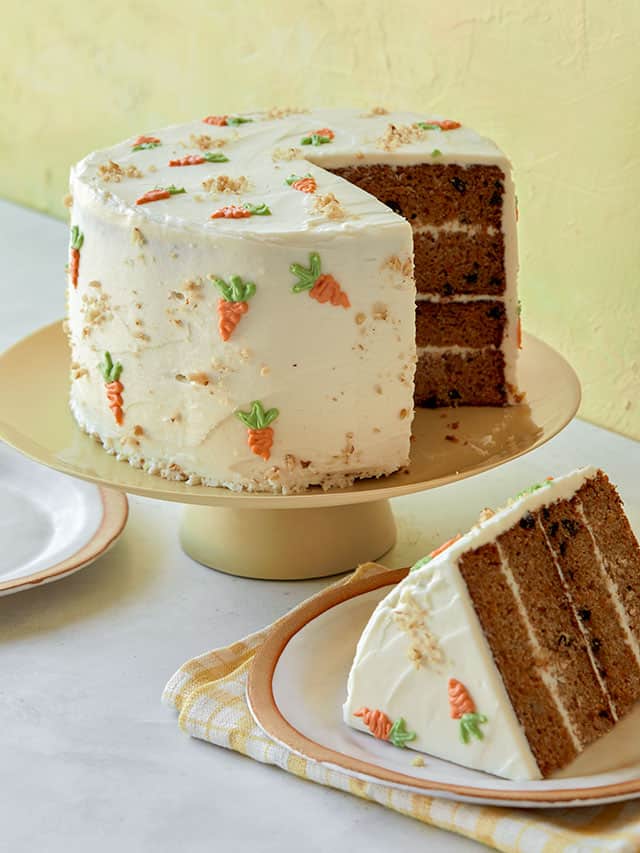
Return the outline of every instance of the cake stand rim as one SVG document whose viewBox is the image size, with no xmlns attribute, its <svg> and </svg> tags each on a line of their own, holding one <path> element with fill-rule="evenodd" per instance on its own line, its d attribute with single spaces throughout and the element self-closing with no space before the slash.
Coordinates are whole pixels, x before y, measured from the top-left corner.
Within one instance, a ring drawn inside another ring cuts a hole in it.
<svg viewBox="0 0 640 853">
<path fill-rule="evenodd" d="M 101 448 L 100 452 L 114 467 L 115 479 L 109 479 L 94 472 L 71 465 L 31 439 L 12 424 L 0 418 L 0 439 L 30 459 L 60 472 L 105 487 L 140 496 L 186 504 L 234 507 L 238 509 L 308 509 L 387 500 L 453 484 L 504 465 L 542 446 L 561 432 L 574 418 L 579 408 L 582 394 L 581 384 L 575 371 L 566 359 L 550 345 L 526 331 L 523 336 L 524 344 L 542 348 L 563 373 L 567 389 L 572 392 L 572 402 L 552 429 L 543 431 L 532 443 L 500 459 L 491 459 L 483 464 L 445 476 L 402 484 L 383 485 L 388 477 L 361 479 L 353 486 L 322 491 L 315 487 L 308 491 L 290 494 L 238 491 L 229 490 L 222 487 L 188 486 L 183 482 L 170 481 L 126 466 L 126 461 L 118 460 Z M 7 362 L 22 347 L 39 344 L 39 339 L 62 330 L 63 320 L 56 320 L 31 332 L 0 353 L 0 385 Z M 132 472 L 140 477 L 140 482 L 129 482 L 117 476 L 121 469 L 131 476 Z M 74 432 L 88 441 L 92 440 L 73 422 Z M 371 483 L 381 484 L 373 488 L 366 488 Z M 64 398 L 65 413 L 69 402 Z"/>
</svg>

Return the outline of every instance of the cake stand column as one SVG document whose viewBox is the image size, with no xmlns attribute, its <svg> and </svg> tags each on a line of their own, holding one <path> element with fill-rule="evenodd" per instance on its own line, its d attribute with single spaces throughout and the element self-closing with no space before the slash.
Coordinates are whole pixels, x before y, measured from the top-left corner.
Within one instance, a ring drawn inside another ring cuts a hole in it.
<svg viewBox="0 0 640 853">
<path fill-rule="evenodd" d="M 257 510 L 191 505 L 185 508 L 180 535 L 181 545 L 187 554 L 200 563 L 223 572 L 248 578 L 282 580 L 321 577 L 349 571 L 361 563 L 380 558 L 396 543 L 396 529 L 389 501 L 383 500 L 320 508 Z"/>
</svg>

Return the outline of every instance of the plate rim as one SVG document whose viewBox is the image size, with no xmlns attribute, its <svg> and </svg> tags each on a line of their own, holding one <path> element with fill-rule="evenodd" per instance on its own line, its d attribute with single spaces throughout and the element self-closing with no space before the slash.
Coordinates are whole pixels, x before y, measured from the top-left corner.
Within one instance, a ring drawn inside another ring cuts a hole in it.
<svg viewBox="0 0 640 853">
<path fill-rule="evenodd" d="M 102 518 L 97 528 L 87 541 L 70 556 L 46 568 L 27 575 L 0 583 L 0 596 L 32 589 L 40 585 L 55 581 L 72 574 L 87 566 L 108 551 L 116 542 L 124 530 L 129 516 L 129 504 L 126 494 L 117 490 L 95 485 L 102 503 Z"/>
<path fill-rule="evenodd" d="M 612 798 L 627 799 L 640 792 L 640 778 L 586 788 L 560 788 L 541 791 L 514 789 L 503 790 L 445 782 L 417 777 L 390 770 L 331 749 L 304 735 L 291 724 L 280 710 L 273 694 L 273 678 L 281 655 L 292 638 L 310 622 L 322 614 L 348 600 L 388 585 L 396 584 L 408 574 L 408 568 L 387 571 L 328 588 L 285 615 L 272 629 L 256 653 L 248 674 L 247 695 L 249 706 L 256 721 L 268 736 L 303 756 L 354 775 L 364 776 L 379 782 L 422 789 L 425 793 L 441 793 L 471 801 L 491 801 L 500 805 L 574 804 L 581 805 L 595 804 Z"/>
<path fill-rule="evenodd" d="M 526 447 L 509 453 L 504 459 L 477 464 L 473 468 L 426 480 L 406 483 L 396 482 L 388 483 L 388 478 L 375 479 L 376 487 L 367 488 L 364 484 L 373 482 L 371 478 L 362 479 L 354 486 L 343 489 L 319 490 L 315 488 L 299 493 L 285 495 L 265 492 L 238 492 L 220 487 L 190 486 L 145 474 L 142 483 L 123 481 L 119 474 L 127 463 L 116 459 L 103 452 L 116 468 L 112 479 L 69 465 L 49 451 L 39 453 L 33 449 L 39 447 L 10 422 L 0 420 L 0 438 L 23 455 L 62 473 L 96 484 L 151 498 L 189 504 L 253 510 L 259 509 L 284 510 L 300 508 L 318 509 L 350 504 L 381 501 L 450 485 L 501 466 L 537 449 L 560 433 L 574 418 L 580 407 L 582 390 L 579 378 L 570 363 L 554 347 L 532 334 L 524 333 L 525 346 L 523 352 L 527 351 L 527 342 L 552 354 L 557 365 L 561 365 L 570 383 L 572 404 L 555 427 L 539 436 Z M 31 332 L 0 353 L 0 374 L 5 359 L 15 358 L 17 351 L 23 347 L 41 346 L 54 335 L 63 341 L 62 320 L 57 320 Z M 75 425 L 76 431 L 88 441 L 93 440 Z"/>
</svg>

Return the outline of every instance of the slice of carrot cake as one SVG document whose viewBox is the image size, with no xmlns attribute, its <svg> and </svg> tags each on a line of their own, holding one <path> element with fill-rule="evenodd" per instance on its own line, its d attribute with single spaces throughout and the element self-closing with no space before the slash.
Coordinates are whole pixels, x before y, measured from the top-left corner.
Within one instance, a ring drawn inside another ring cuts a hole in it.
<svg viewBox="0 0 640 853">
<path fill-rule="evenodd" d="M 497 513 L 486 510 L 478 524 L 424 559 L 378 605 L 361 636 L 350 674 L 343 719 L 351 726 L 402 746 L 511 779 L 544 779 L 565 767 L 589 746 L 612 729 L 640 698 L 640 550 L 616 490 L 602 470 L 584 468 L 527 489 Z"/>
</svg>

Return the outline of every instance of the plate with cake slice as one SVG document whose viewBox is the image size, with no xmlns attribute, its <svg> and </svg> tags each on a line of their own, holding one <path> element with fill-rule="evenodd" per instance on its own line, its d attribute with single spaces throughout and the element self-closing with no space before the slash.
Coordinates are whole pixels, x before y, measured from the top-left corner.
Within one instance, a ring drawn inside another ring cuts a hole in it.
<svg viewBox="0 0 640 853">
<path fill-rule="evenodd" d="M 449 541 L 408 570 L 382 571 L 331 589 L 290 614 L 272 633 L 256 657 L 249 676 L 248 699 L 257 722 L 268 735 L 302 755 L 355 776 L 459 800 L 520 806 L 587 805 L 632 798 L 640 794 L 640 550 L 616 489 L 600 469 L 586 468 L 530 486 L 497 512 L 485 511 L 472 530 Z"/>
</svg>

